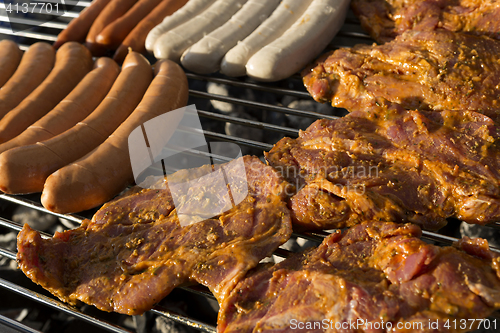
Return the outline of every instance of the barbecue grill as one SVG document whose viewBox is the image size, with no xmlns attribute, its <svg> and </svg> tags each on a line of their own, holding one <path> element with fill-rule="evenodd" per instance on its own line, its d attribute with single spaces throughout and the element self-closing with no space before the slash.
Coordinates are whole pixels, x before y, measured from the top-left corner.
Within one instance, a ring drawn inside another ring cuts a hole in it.
<svg viewBox="0 0 500 333">
<path fill-rule="evenodd" d="M 305 124 L 319 118 L 334 118 L 346 115 L 344 110 L 325 106 L 326 113 L 320 113 L 313 110 L 320 105 L 314 102 L 303 86 L 299 75 L 277 83 L 259 83 L 246 79 L 228 78 L 217 74 L 208 76 L 187 73 L 190 86 L 190 104 L 196 104 L 201 118 L 207 140 L 224 141 L 238 144 L 246 152 L 258 154 L 271 149 L 273 143 L 283 136 L 297 137 L 300 127 L 295 124 Z M 46 293 L 28 279 L 10 278 L 0 275 L 0 291 L 9 295 L 9 303 L 32 302 L 68 317 L 84 326 L 90 325 L 103 331 L 120 332 L 143 332 L 147 330 L 146 317 L 165 318 L 202 332 L 216 332 L 215 319 L 203 321 L 194 316 L 181 314 L 162 305 L 158 305 L 143 316 L 125 319 L 120 315 L 121 320 L 95 309 L 68 306 Z M 36 41 L 54 42 L 58 33 L 91 2 L 65 0 L 66 5 L 75 6 L 62 16 L 50 22 L 42 22 L 47 18 L 40 15 L 36 17 L 24 16 L 9 19 L 6 14 L 4 3 L 0 3 L 0 39 L 14 39 L 23 50 Z M 0 194 L 0 207 L 23 207 L 30 210 L 52 215 L 64 222 L 64 228 L 81 223 L 82 219 L 91 217 L 94 211 L 83 212 L 79 215 L 73 214 L 56 214 L 48 211 L 41 206 L 39 194 L 20 196 Z M 362 29 L 353 14 L 349 11 L 345 24 L 337 36 L 327 48 L 332 49 L 362 43 L 374 42 Z M 196 286 L 175 289 L 180 298 L 194 297 L 205 301 L 205 304 L 216 304 L 215 299 L 207 289 Z M 0 313 L 0 331 L 17 332 L 41 332 L 44 328 L 35 329 Z M 457 240 L 456 228 L 452 226 L 437 233 L 424 231 L 424 238 L 429 241 L 447 245 Z M 22 226 L 11 219 L 4 208 L 0 215 L 0 233 L 6 231 L 19 231 Z M 295 240 L 320 243 L 327 233 L 316 232 L 292 235 Z M 292 100 L 309 101 L 311 109 L 305 110 L 289 107 L 290 103 L 284 103 Z M 16 252 L 0 246 L 0 257 L 16 260 Z M 9 26 L 9 22 L 25 25 L 27 29 L 13 33 Z M 276 258 L 286 257 L 291 251 L 281 247 L 275 253 Z M 262 131 L 257 141 L 252 134 L 244 135 L 244 130 Z M 500 228 L 500 223 L 481 227 L 489 230 Z M 233 113 L 221 112 L 220 102 Z M 249 117 L 244 116 L 237 110 L 244 110 Z M 231 130 L 227 127 L 237 126 Z M 198 306 L 205 305 L 200 301 Z M 214 93 L 214 88 L 220 89 Z"/>
</svg>

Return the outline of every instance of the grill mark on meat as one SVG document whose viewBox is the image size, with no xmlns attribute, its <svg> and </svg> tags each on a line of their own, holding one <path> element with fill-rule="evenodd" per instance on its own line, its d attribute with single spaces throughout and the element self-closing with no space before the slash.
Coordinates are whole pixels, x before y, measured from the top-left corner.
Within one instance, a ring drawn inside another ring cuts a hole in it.
<svg viewBox="0 0 500 333">
<path fill-rule="evenodd" d="M 333 106 L 345 108 L 350 111 L 359 110 L 370 110 L 384 104 L 384 100 L 401 105 L 407 109 L 432 110 L 436 111 L 449 110 L 469 110 L 485 114 L 496 122 L 500 121 L 498 98 L 500 94 L 500 62 L 498 56 L 500 49 L 500 42 L 483 36 L 476 36 L 450 32 L 445 30 L 434 31 L 408 31 L 388 43 L 381 45 L 357 45 L 352 48 L 343 48 L 324 55 L 314 64 L 303 72 L 304 83 L 314 99 L 320 102 L 331 102 Z"/>
<path fill-rule="evenodd" d="M 500 2 L 495 0 L 491 1 L 469 0 L 437 1 L 431 0 L 352 0 L 351 5 L 354 12 L 358 17 L 363 28 L 379 43 L 387 42 L 408 30 L 423 30 L 428 31 L 440 28 L 456 32 L 465 32 L 477 35 L 485 35 L 493 38 L 500 39 Z"/>
<path fill-rule="evenodd" d="M 353 322 L 362 319 L 372 324 L 391 323 L 395 333 L 406 331 L 397 327 L 397 323 L 423 323 L 422 329 L 415 329 L 411 332 L 456 332 L 454 327 L 444 328 L 446 320 L 485 318 L 500 306 L 500 296 L 498 292 L 486 293 L 491 290 L 499 290 L 500 284 L 498 266 L 499 258 L 487 249 L 487 241 L 465 238 L 452 247 L 439 247 L 425 243 L 419 239 L 421 232 L 417 226 L 409 224 L 403 225 L 392 223 L 370 222 L 353 227 L 343 234 L 336 232 L 327 237 L 319 247 L 297 254 L 274 266 L 264 266 L 254 269 L 241 281 L 221 305 L 218 320 L 218 333 L 241 332 L 260 332 L 268 330 L 275 332 L 294 332 L 292 319 L 303 324 L 329 320 L 333 327 L 306 330 L 310 332 L 337 332 L 334 325 Z M 376 332 L 366 327 L 350 327 L 341 332 Z M 435 331 L 425 325 L 437 320 L 440 326 Z"/>
<path fill-rule="evenodd" d="M 248 187 L 248 194 L 241 203 L 224 213 L 184 227 L 180 226 L 171 192 L 167 189 L 155 188 L 167 184 L 163 178 L 151 188 L 143 189 L 136 187 L 103 206 L 90 221 L 86 219 L 79 228 L 55 234 L 52 239 L 43 239 L 26 224 L 18 236 L 18 265 L 28 277 L 65 302 L 75 304 L 79 301 L 94 305 L 102 310 L 134 315 L 143 313 L 164 297 L 175 287 L 186 283 L 197 282 L 209 287 L 220 302 L 248 270 L 256 266 L 260 260 L 269 255 L 291 236 L 290 213 L 285 204 L 285 188 L 288 184 L 270 167 L 265 165 L 256 157 L 244 156 L 242 160 L 246 169 L 231 170 L 238 163 L 228 164 L 226 171 L 245 171 Z M 183 170 L 171 176 L 178 181 L 205 174 L 206 167 L 195 169 Z M 205 198 L 218 199 L 213 186 L 207 186 L 213 180 L 209 177 L 198 180 L 199 191 L 207 191 Z M 234 184 L 239 183 L 232 172 Z"/>
<path fill-rule="evenodd" d="M 296 139 L 283 138 L 266 155 L 267 161 L 297 187 L 297 191 L 289 201 L 294 223 L 301 229 L 327 229 L 348 227 L 369 220 L 413 222 L 428 230 L 437 230 L 446 224 L 446 219 L 450 217 L 458 218 L 470 223 L 483 224 L 500 220 L 500 181 L 499 126 L 485 116 L 471 111 L 452 111 L 436 112 L 408 111 L 393 105 L 383 111 L 379 109 L 362 112 L 353 112 L 338 120 L 319 120 L 314 123 Z M 478 123 L 471 123 L 469 119 L 479 119 Z"/>
</svg>

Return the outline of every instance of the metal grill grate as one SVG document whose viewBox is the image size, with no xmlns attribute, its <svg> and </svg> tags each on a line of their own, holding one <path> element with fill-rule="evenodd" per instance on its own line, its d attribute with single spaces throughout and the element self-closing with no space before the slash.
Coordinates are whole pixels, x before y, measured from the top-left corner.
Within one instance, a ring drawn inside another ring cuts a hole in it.
<svg viewBox="0 0 500 333">
<path fill-rule="evenodd" d="M 312 111 L 297 110 L 281 105 L 278 99 L 286 97 L 307 100 L 312 100 L 302 85 L 301 78 L 297 75 L 287 80 L 274 84 L 258 83 L 245 79 L 234 79 L 217 75 L 205 76 L 187 73 L 190 84 L 190 101 L 223 102 L 268 114 L 281 114 L 311 119 L 326 118 L 334 119 L 345 114 L 342 110 L 332 109 L 332 114 L 327 115 Z M 28 15 L 15 18 L 13 22 L 26 25 L 27 30 L 15 33 L 11 31 L 4 3 L 0 3 L 0 39 L 11 39 L 16 41 L 23 50 L 38 41 L 54 42 L 58 33 L 67 26 L 68 21 L 77 16 L 82 9 L 90 5 L 89 1 L 66 1 L 66 5 L 74 5 L 72 10 L 56 20 L 46 23 L 42 23 L 43 18 Z M 281 137 L 286 136 L 296 137 L 300 131 L 295 127 L 277 125 L 268 121 L 251 120 L 225 114 L 212 110 L 207 111 L 199 111 L 199 115 L 206 119 L 210 119 L 221 126 L 214 126 L 219 130 L 205 130 L 206 137 L 235 143 L 241 146 L 262 151 L 271 149 L 273 142 L 258 141 L 244 138 L 238 135 L 228 135 L 221 129 L 227 123 L 269 131 Z M 26 298 L 108 331 L 115 332 L 131 332 L 129 329 L 101 319 L 97 316 L 87 314 L 77 308 L 69 306 L 55 299 L 24 287 L 15 282 L 0 278 L 0 288 L 8 290 L 18 296 Z M 353 14 L 349 13 L 343 28 L 329 46 L 330 49 L 362 43 L 373 43 L 368 35 L 364 33 Z M 0 193 L 1 203 L 25 207 L 62 218 L 78 224 L 86 217 L 73 214 L 55 214 L 48 211 L 40 205 L 39 196 L 14 196 Z M 148 313 L 158 316 L 162 316 L 200 331 L 216 333 L 215 323 L 206 324 L 194 319 L 157 306 Z M 226 95 L 210 93 L 205 88 L 210 83 L 227 87 L 252 91 L 255 95 L 268 94 L 278 97 L 276 103 L 262 102 L 235 95 Z M 0 325 L 22 332 L 39 332 L 21 323 L 0 315 Z M 458 239 L 440 233 L 424 232 L 424 238 L 447 246 Z M 319 243 L 328 233 L 322 232 L 294 234 L 293 238 L 301 238 Z M 6 218 L 0 218 L 0 228 L 18 232 L 23 226 Z M 181 288 L 183 292 L 195 294 L 210 299 L 215 299 L 206 289 L 197 287 Z M 15 260 L 17 253 L 0 247 L 0 256 Z M 280 248 L 274 254 L 280 257 L 286 257 L 290 252 Z M 500 228 L 500 224 L 494 224 L 489 227 Z"/>
</svg>

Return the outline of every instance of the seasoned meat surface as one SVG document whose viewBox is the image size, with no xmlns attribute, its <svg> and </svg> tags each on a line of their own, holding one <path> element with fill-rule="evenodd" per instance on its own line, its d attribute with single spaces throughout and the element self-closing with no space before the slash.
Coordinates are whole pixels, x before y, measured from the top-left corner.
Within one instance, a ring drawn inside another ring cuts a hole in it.
<svg viewBox="0 0 500 333">
<path fill-rule="evenodd" d="M 53 238 L 42 239 L 39 233 L 26 225 L 18 236 L 18 265 L 28 277 L 64 301 L 74 305 L 79 300 L 103 310 L 133 315 L 143 313 L 168 294 L 174 287 L 190 282 L 198 282 L 210 288 L 220 301 L 248 270 L 256 266 L 260 260 L 268 256 L 291 236 L 290 214 L 284 201 L 286 182 L 270 167 L 265 165 L 256 157 L 245 156 L 240 164 L 229 164 L 224 168 L 231 179 L 231 193 L 235 196 L 235 188 L 248 184 L 248 194 L 242 202 L 218 216 L 181 227 L 176 214 L 171 192 L 167 189 L 142 188 L 134 187 L 129 192 L 102 207 L 90 221 L 86 220 L 79 228 L 55 234 Z M 207 177 L 198 181 L 196 189 L 197 196 L 184 201 L 181 205 L 199 206 L 216 204 L 225 193 L 214 193 L 213 178 Z M 197 174 L 201 169 L 179 171 L 177 180 L 188 179 L 187 175 Z M 246 174 L 246 180 L 240 178 Z"/>
<path fill-rule="evenodd" d="M 252 271 L 233 290 L 221 305 L 218 321 L 218 333 L 276 332 L 337 332 L 350 333 L 371 332 L 464 332 L 475 329 L 480 321 L 463 329 L 453 324 L 452 320 L 485 318 L 500 307 L 500 286 L 499 257 L 491 252 L 485 240 L 464 238 L 452 247 L 440 247 L 428 244 L 419 239 L 421 231 L 417 226 L 411 224 L 401 225 L 393 223 L 370 222 L 353 227 L 343 234 L 336 232 L 326 238 L 319 247 L 291 257 L 273 266 L 261 267 Z"/>
<path fill-rule="evenodd" d="M 304 83 L 314 99 L 320 102 L 331 102 L 333 106 L 345 108 L 350 111 L 370 109 L 378 105 L 382 99 L 399 104 L 407 109 L 432 110 L 470 110 L 482 113 L 496 121 L 500 120 L 499 112 L 500 108 L 500 41 L 487 38 L 451 32 L 444 30 L 434 31 L 409 31 L 399 36 L 391 42 L 381 45 L 358 45 L 352 48 L 342 48 L 324 56 L 309 70 L 304 71 Z"/>
<path fill-rule="evenodd" d="M 440 28 L 456 32 L 464 32 L 479 35 L 484 35 L 494 38 L 500 39 L 500 1 L 494 0 L 403 0 L 352 0 L 351 5 L 353 10 L 359 18 L 362 25 L 376 41 L 383 43 L 388 41 L 408 30 L 430 31 Z"/>
<path fill-rule="evenodd" d="M 358 111 L 336 120 L 319 120 L 314 123 L 296 139 L 283 138 L 265 155 L 268 162 L 294 184 L 298 191 L 289 201 L 293 219 L 297 226 L 306 229 L 328 229 L 352 226 L 368 220 L 373 220 L 415 223 L 428 230 L 436 230 L 444 226 L 447 218 L 454 217 L 470 223 L 483 224 L 500 220 L 500 127 L 486 116 L 470 111 L 408 111 L 396 106 L 386 105 L 385 111 Z"/>
</svg>

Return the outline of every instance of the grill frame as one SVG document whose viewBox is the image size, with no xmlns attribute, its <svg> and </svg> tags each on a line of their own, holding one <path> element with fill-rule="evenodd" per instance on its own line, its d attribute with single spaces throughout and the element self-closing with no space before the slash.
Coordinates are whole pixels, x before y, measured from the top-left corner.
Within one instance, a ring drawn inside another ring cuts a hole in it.
<svg viewBox="0 0 500 333">
<path fill-rule="evenodd" d="M 18 18 L 14 21 L 31 27 L 31 29 L 15 33 L 4 25 L 10 21 L 6 15 L 4 3 L 0 3 L 0 39 L 6 38 L 16 40 L 23 51 L 36 41 L 54 42 L 58 33 L 67 26 L 67 20 L 77 17 L 79 12 L 90 5 L 90 1 L 66 1 L 67 5 L 75 5 L 72 11 L 64 14 L 58 21 L 42 23 L 35 18 Z M 248 79 L 231 78 L 218 75 L 202 75 L 187 73 L 190 83 L 195 82 L 213 83 L 255 91 L 308 100 L 313 100 L 303 87 L 298 88 L 302 79 L 297 75 L 276 84 L 254 82 Z M 0 288 L 8 290 L 19 296 L 28 298 L 56 310 L 110 332 L 130 333 L 130 330 L 85 313 L 76 308 L 61 302 L 54 297 L 49 297 L 18 285 L 14 282 L 0 278 Z M 326 115 L 311 111 L 303 111 L 289 108 L 281 105 L 258 102 L 239 97 L 219 95 L 196 89 L 190 89 L 189 94 L 191 98 L 223 102 L 268 112 L 274 112 L 314 119 L 323 118 L 335 119 L 342 115 Z M 344 26 L 327 48 L 332 49 L 362 43 L 373 43 L 372 39 L 363 31 L 354 15 L 349 11 Z M 295 128 L 280 126 L 260 121 L 249 120 L 209 111 L 198 110 L 200 116 L 239 125 L 273 131 L 287 136 L 296 137 L 300 131 Z M 39 198 L 31 196 L 19 196 L 0 194 L 0 202 L 23 206 L 44 213 L 53 215 L 78 224 L 85 218 L 91 217 L 75 214 L 56 214 L 45 209 L 40 203 Z M 215 325 L 201 322 L 188 316 L 181 315 L 158 305 L 149 312 L 157 316 L 162 316 L 202 332 L 216 333 Z M 209 138 L 231 142 L 241 145 L 262 150 L 270 150 L 272 144 L 205 130 L 205 135 Z M 458 239 L 440 233 L 423 231 L 423 238 L 444 245 L 450 245 Z M 0 327 L 4 326 L 22 332 L 40 332 L 0 314 Z M 293 237 L 320 243 L 328 232 L 308 232 L 298 234 L 294 232 Z M 19 232 L 22 226 L 11 220 L 0 217 L 0 228 Z M 196 287 L 182 287 L 185 292 L 196 294 L 209 299 L 214 299 L 207 289 Z M 17 253 L 0 247 L 0 256 L 15 260 Z M 281 248 L 274 253 L 279 257 L 287 257 L 291 252 Z M 488 226 L 500 230 L 500 222 Z M 492 248 L 492 250 L 500 253 L 500 249 Z M 52 236 L 44 233 L 45 238 Z"/>
</svg>

